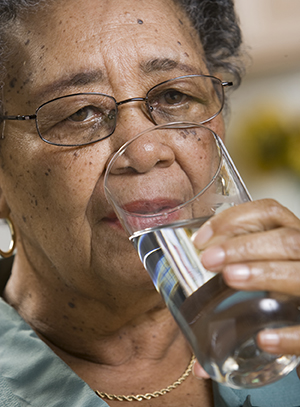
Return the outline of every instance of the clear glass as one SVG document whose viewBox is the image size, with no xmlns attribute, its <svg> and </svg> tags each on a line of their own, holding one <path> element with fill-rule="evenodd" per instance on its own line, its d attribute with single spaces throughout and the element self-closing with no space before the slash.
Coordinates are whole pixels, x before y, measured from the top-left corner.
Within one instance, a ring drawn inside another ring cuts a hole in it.
<svg viewBox="0 0 300 407">
<path fill-rule="evenodd" d="M 235 388 L 247 388 L 258 387 L 275 381 L 288 373 L 297 366 L 299 359 L 292 355 L 272 355 L 262 351 L 256 344 L 256 335 L 262 328 L 275 328 L 299 324 L 300 320 L 299 304 L 297 299 L 265 291 L 255 292 L 236 291 L 225 285 L 221 274 L 213 274 L 201 265 L 201 255 L 191 242 L 191 236 L 210 217 L 232 206 L 241 204 L 251 199 L 245 186 L 220 138 L 211 130 L 201 125 L 189 123 L 178 123 L 153 127 L 141 133 L 122 146 L 109 163 L 104 180 L 106 195 L 139 255 L 153 282 L 192 348 L 198 360 L 210 376 L 216 381 Z"/>
</svg>

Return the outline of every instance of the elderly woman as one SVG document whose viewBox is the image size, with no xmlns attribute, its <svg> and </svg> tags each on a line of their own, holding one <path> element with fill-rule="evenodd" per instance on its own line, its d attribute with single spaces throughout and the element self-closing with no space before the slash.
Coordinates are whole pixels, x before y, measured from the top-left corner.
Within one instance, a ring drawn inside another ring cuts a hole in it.
<svg viewBox="0 0 300 407">
<path fill-rule="evenodd" d="M 104 393 L 119 395 L 151 394 L 141 400 L 145 406 L 300 406 L 300 385 L 296 372 L 276 384 L 257 390 L 234 390 L 210 383 L 197 363 L 194 368 L 194 375 L 190 374 L 191 351 L 140 262 L 125 233 L 108 219 L 109 207 L 104 195 L 103 182 L 104 171 L 114 151 L 131 137 L 155 124 L 151 110 L 145 103 L 146 92 L 164 81 L 181 76 L 196 74 L 220 76 L 229 72 L 239 79 L 239 67 L 236 62 L 241 41 L 231 0 L 52 0 L 48 1 L 0 0 L 2 101 L 0 153 L 0 218 L 11 220 L 17 239 L 15 256 L 1 261 L 2 295 L 0 307 L 0 406 L 118 406 L 124 397 L 105 399 Z M 217 216 L 196 235 L 195 246 L 207 249 L 202 260 L 207 268 L 223 272 L 227 284 L 238 289 L 264 289 L 300 295 L 300 221 L 286 209 L 271 200 L 242 205 Z M 300 329 L 295 327 L 259 334 L 260 347 L 270 352 L 300 354 Z M 208 126 L 224 138 L 224 120 L 218 109 L 205 119 Z M 95 93 L 101 93 L 110 107 L 108 115 L 94 108 Z M 87 131 L 85 125 L 96 118 L 93 130 L 100 126 L 103 132 Z M 85 93 L 88 101 L 84 108 L 79 107 L 78 94 Z M 68 105 L 76 108 L 69 113 Z"/>
</svg>

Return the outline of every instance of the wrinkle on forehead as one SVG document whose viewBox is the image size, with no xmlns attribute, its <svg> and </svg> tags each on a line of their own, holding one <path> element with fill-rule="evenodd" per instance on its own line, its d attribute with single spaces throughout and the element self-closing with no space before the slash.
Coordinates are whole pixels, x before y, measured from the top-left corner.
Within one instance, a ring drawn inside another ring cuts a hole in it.
<svg viewBox="0 0 300 407">
<path fill-rule="evenodd" d="M 138 59 L 138 52 L 146 50 L 149 54 L 145 61 L 139 64 L 145 73 L 161 68 L 165 70 L 172 69 L 172 52 L 166 56 L 163 66 L 161 61 L 157 61 L 153 38 L 161 48 L 164 41 L 164 33 L 168 32 L 166 24 L 170 24 L 170 32 L 178 32 L 178 37 L 172 38 L 174 49 L 179 47 L 184 48 L 181 44 L 184 36 L 186 44 L 189 40 L 191 48 L 195 42 L 199 50 L 199 44 L 188 19 L 184 15 L 181 9 L 170 0 L 163 1 L 163 7 L 157 7 L 158 0 L 151 2 L 146 0 L 78 0 L 50 1 L 46 9 L 47 19 L 41 18 L 39 12 L 28 19 L 20 22 L 12 37 L 17 54 L 13 59 L 15 64 L 8 66 L 9 77 L 7 78 L 6 87 L 14 79 L 14 88 L 8 89 L 10 94 L 24 93 L 25 89 L 34 96 L 34 89 L 47 84 L 47 72 L 52 69 L 53 77 L 62 79 L 75 74 L 73 81 L 75 86 L 91 82 L 88 71 L 84 77 L 82 73 L 88 65 L 87 71 L 98 70 L 98 80 L 102 81 L 107 72 L 117 66 L 132 70 L 132 60 Z M 101 64 L 101 53 L 113 52 L 116 48 L 116 55 L 111 57 L 110 65 Z M 128 40 L 135 44 L 129 56 L 126 47 Z M 62 55 L 68 62 L 60 61 Z M 81 73 L 76 79 L 76 70 Z M 76 60 L 77 51 L 81 57 Z M 30 99 L 26 102 L 30 107 Z M 190 31 L 190 37 L 185 34 Z M 147 43 L 148 35 L 151 41 Z M 138 39 L 134 34 L 138 33 Z M 23 114 L 31 114 L 31 111 Z M 87 29 L 87 20 L 89 24 Z"/>
</svg>

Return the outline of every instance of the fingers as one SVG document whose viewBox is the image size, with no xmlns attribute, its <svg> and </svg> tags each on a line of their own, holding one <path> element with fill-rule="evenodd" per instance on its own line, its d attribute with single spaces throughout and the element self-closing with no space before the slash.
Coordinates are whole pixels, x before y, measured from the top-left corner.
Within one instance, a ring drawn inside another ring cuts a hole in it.
<svg viewBox="0 0 300 407">
<path fill-rule="evenodd" d="M 300 295 L 300 231 L 294 229 L 282 228 L 267 232 L 244 235 L 227 240 L 216 246 L 208 247 L 203 253 L 201 259 L 203 266 L 209 270 L 217 272 L 223 271 L 224 278 L 228 285 L 234 288 L 250 290 L 256 289 L 277 291 L 287 293 L 294 295 Z"/>
<path fill-rule="evenodd" d="M 209 246 L 218 244 L 228 239 L 233 237 L 251 233 L 258 233 L 283 227 L 300 230 L 300 220 L 291 212 L 276 202 L 268 199 L 247 203 L 233 207 L 211 218 L 210 221 L 205 223 L 193 237 L 196 247 L 202 250 Z"/>
<path fill-rule="evenodd" d="M 213 271 L 219 271 L 224 264 L 228 263 L 245 262 L 255 260 L 300 260 L 300 230 L 292 228 L 282 227 L 270 231 L 257 233 L 245 234 L 225 240 L 218 245 L 214 245 L 206 249 L 202 256 L 202 261 Z"/>
<path fill-rule="evenodd" d="M 262 331 L 258 333 L 257 338 L 257 343 L 260 348 L 265 351 L 269 353 L 276 354 L 283 354 L 288 355 L 290 354 L 300 356 L 300 326 L 295 326 L 293 327 L 283 328 L 276 330 L 267 329 Z M 195 361 L 192 370 L 194 376 L 199 379 L 209 379 L 210 377 L 205 370 L 201 366 L 198 361 Z"/>
<path fill-rule="evenodd" d="M 236 289 L 249 290 L 261 290 L 276 291 L 293 295 L 300 295 L 300 221 L 287 209 L 270 200 L 266 200 L 245 204 L 232 208 L 212 218 L 209 223 L 204 225 L 193 238 L 195 246 L 201 249 L 205 249 L 201 257 L 201 261 L 204 267 L 215 272 L 222 271 L 227 284 Z"/>
<path fill-rule="evenodd" d="M 201 255 L 201 261 L 204 267 L 215 272 L 222 272 L 225 282 L 234 289 L 253 291 L 260 290 L 281 293 L 293 296 L 300 297 L 300 220 L 286 208 L 271 200 L 263 200 L 261 201 L 251 202 L 231 208 L 211 218 L 193 237 L 194 244 L 198 249 L 203 251 Z M 274 354 L 287 354 L 300 355 L 300 326 L 292 326 L 285 328 L 264 330 L 258 333 L 257 338 L 258 346 L 265 351 Z"/>
<path fill-rule="evenodd" d="M 201 379 L 209 379 L 210 377 L 206 371 L 204 370 L 197 360 L 196 360 L 193 366 L 192 371 L 193 374 L 196 378 Z"/>
<path fill-rule="evenodd" d="M 275 262 L 255 262 L 244 264 L 234 264 L 223 267 L 223 276 L 226 283 L 233 288 L 240 290 L 254 291 L 259 290 L 271 291 L 296 296 L 300 296 L 300 261 L 294 262 L 288 262 L 279 261 Z"/>
<path fill-rule="evenodd" d="M 300 326 L 293 326 L 295 327 L 282 328 L 279 330 L 264 330 L 260 332 L 257 336 L 257 343 L 260 348 L 267 352 L 277 354 L 289 354 L 300 355 Z"/>
</svg>

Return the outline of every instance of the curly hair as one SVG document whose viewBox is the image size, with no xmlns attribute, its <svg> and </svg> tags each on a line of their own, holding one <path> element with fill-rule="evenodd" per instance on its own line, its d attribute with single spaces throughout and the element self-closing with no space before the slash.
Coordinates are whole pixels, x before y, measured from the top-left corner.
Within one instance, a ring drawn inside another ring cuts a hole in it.
<svg viewBox="0 0 300 407">
<path fill-rule="evenodd" d="M 207 66 L 213 72 L 229 72 L 235 77 L 235 84 L 237 87 L 240 83 L 244 68 L 241 56 L 242 52 L 241 48 L 242 42 L 242 36 L 239 24 L 238 18 L 235 12 L 233 0 L 179 0 L 179 1 L 199 35 L 205 54 Z"/>
<path fill-rule="evenodd" d="M 227 72 L 234 76 L 235 87 L 239 85 L 243 71 L 243 65 L 241 57 L 241 48 L 242 38 L 237 17 L 235 13 L 233 0 L 172 0 L 179 4 L 188 16 L 192 24 L 197 31 L 204 49 L 207 67 L 212 72 Z M 0 80 L 4 81 L 5 75 L 4 64 L 9 52 L 5 47 L 6 41 L 6 34 L 10 32 L 8 26 L 22 13 L 33 9 L 47 3 L 47 0 L 0 0 Z"/>
</svg>

